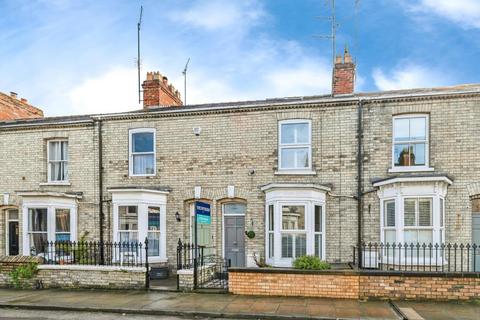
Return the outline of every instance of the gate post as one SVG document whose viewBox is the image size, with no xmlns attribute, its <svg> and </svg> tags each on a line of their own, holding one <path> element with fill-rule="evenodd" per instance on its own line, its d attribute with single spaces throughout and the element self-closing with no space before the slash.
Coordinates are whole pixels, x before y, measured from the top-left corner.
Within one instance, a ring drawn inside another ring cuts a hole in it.
<svg viewBox="0 0 480 320">
<path fill-rule="evenodd" d="M 195 257 L 193 263 L 194 270 L 193 271 L 193 289 L 196 290 L 197 288 L 197 279 L 198 275 L 197 268 L 198 267 L 197 262 L 197 257 Z"/>
</svg>

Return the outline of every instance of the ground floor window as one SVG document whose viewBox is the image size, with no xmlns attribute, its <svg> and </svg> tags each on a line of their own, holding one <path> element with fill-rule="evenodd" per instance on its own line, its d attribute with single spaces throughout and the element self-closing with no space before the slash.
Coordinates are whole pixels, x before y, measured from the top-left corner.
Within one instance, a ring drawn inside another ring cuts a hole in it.
<svg viewBox="0 0 480 320">
<path fill-rule="evenodd" d="M 392 244 L 397 243 L 408 244 L 433 245 L 442 243 L 444 238 L 443 234 L 444 232 L 443 222 L 444 218 L 444 199 L 439 197 L 427 197 L 399 196 L 394 199 L 389 199 L 383 200 L 382 211 L 382 242 Z"/>
<path fill-rule="evenodd" d="M 132 244 L 141 243 L 143 249 L 146 238 L 148 241 L 148 254 L 150 262 L 161 262 L 166 261 L 166 234 L 167 230 L 166 223 L 166 197 L 168 192 L 164 191 L 143 189 L 112 189 L 113 216 L 114 223 L 113 238 L 115 242 Z M 140 258 L 140 253 L 138 258 L 134 252 L 121 253 L 123 255 L 130 254 L 124 259 L 135 259 Z M 141 257 L 146 255 L 143 251 Z"/>
<path fill-rule="evenodd" d="M 411 177 L 393 178 L 378 182 L 373 184 L 378 188 L 377 194 L 380 200 L 380 225 L 381 229 L 380 238 L 383 248 L 383 259 L 388 259 L 390 264 L 394 260 L 403 263 L 416 263 L 420 260 L 426 263 L 440 263 L 444 252 L 442 248 L 445 240 L 445 211 L 447 190 L 452 181 L 447 177 L 438 176 L 434 177 Z"/>
<path fill-rule="evenodd" d="M 60 242 L 75 241 L 77 232 L 76 227 L 76 205 L 68 206 L 64 204 L 56 204 L 52 203 L 44 204 L 29 204 L 28 201 L 24 201 L 23 218 L 24 218 L 23 225 L 24 231 L 23 235 L 24 251 L 24 255 L 44 255 L 47 248 L 47 242 Z"/>
<path fill-rule="evenodd" d="M 296 258 L 306 255 L 314 255 L 325 261 L 325 189 L 314 185 L 305 186 L 301 185 L 276 185 L 269 189 L 264 189 L 266 195 L 265 222 L 266 242 L 265 251 L 268 264 L 276 266 L 284 266 L 289 267 Z"/>
<path fill-rule="evenodd" d="M 116 228 L 113 241 L 125 244 L 135 244 L 139 242 L 144 246 L 145 239 L 148 239 L 148 252 L 149 258 L 156 259 L 165 258 L 165 225 L 166 221 L 165 212 L 165 207 L 160 205 L 139 204 L 135 205 L 131 204 L 125 205 L 114 205 L 114 215 Z"/>
</svg>

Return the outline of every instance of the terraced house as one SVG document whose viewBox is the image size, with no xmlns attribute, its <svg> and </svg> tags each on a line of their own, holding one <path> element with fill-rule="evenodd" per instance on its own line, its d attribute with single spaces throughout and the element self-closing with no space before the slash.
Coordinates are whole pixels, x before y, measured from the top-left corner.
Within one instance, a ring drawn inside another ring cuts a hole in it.
<svg viewBox="0 0 480 320">
<path fill-rule="evenodd" d="M 480 242 L 480 121 L 480 85 L 475 85 L 369 93 L 353 93 L 355 67 L 348 54 L 337 59 L 334 72 L 333 93 L 329 95 L 183 106 L 177 91 L 158 73 L 149 73 L 144 84 L 144 109 L 125 113 L 16 120 L 0 123 L 0 213 L 0 254 L 15 255 L 42 254 L 41 242 L 88 239 L 100 241 L 141 241 L 148 237 L 150 262 L 176 268 L 177 241 L 189 242 L 193 240 L 195 205 L 198 201 L 211 206 L 210 222 L 197 225 L 198 241 L 215 255 L 229 259 L 233 266 L 255 266 L 255 261 L 263 258 L 272 266 L 289 266 L 296 257 L 307 254 L 332 262 L 351 262 L 354 254 L 353 247 L 362 242 L 417 243 L 435 244 Z"/>
</svg>

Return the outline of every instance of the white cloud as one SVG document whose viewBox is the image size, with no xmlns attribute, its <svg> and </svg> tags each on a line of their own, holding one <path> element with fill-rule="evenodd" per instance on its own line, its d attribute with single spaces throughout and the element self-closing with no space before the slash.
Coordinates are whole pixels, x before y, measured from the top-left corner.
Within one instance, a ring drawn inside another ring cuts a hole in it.
<svg viewBox="0 0 480 320">
<path fill-rule="evenodd" d="M 464 28 L 480 28 L 480 0 L 426 0 L 414 1 L 408 0 L 403 2 L 411 13 L 430 14 L 432 13 L 447 19 L 458 24 Z"/>
<path fill-rule="evenodd" d="M 246 28 L 250 27 L 261 18 L 266 15 L 258 1 L 252 0 L 232 0 L 228 1 L 214 0 L 198 1 L 188 9 L 182 8 L 171 13 L 169 18 L 174 22 L 184 24 L 212 31 L 217 30 L 229 30 L 241 28 Z"/>
<path fill-rule="evenodd" d="M 376 86 L 379 90 L 409 89 L 414 88 L 433 87 L 451 84 L 451 81 L 449 77 L 435 70 L 418 65 L 405 63 L 403 66 L 395 68 L 390 73 L 385 73 L 381 68 L 375 68 L 372 75 Z"/>
<path fill-rule="evenodd" d="M 177 1 L 173 7 L 160 2 L 145 12 L 145 26 L 143 30 L 142 55 L 142 82 L 147 71 L 160 71 L 184 94 L 181 71 L 187 58 L 191 57 L 188 76 L 188 104 L 219 102 L 329 93 L 331 84 L 331 67 L 327 57 L 318 56 L 315 51 L 305 47 L 298 41 L 282 38 L 269 32 L 272 17 L 265 12 L 263 2 L 255 0 L 236 0 L 228 1 L 212 0 L 188 1 Z M 40 68 L 39 83 L 29 88 L 26 96 L 43 108 L 47 116 L 58 115 L 117 112 L 139 109 L 137 93 L 137 78 L 136 69 L 125 61 L 136 54 L 135 50 L 127 50 L 124 43 L 134 43 L 136 33 L 125 33 L 124 23 L 113 23 L 99 29 L 104 37 L 83 39 L 80 35 L 76 36 L 77 29 L 69 31 L 65 49 L 57 59 L 62 62 L 53 74 L 49 69 Z M 47 20 L 44 27 L 54 30 L 64 38 L 65 20 L 55 23 Z M 51 60 L 51 48 L 43 45 L 39 48 L 35 47 L 35 52 L 43 52 Z M 115 34 L 125 36 L 114 41 L 104 41 L 114 29 Z M 97 9 L 95 20 L 103 21 L 105 12 Z M 34 65 L 42 66 L 43 58 Z M 161 17 L 152 21 L 151 16 L 158 17 L 161 12 Z M 64 19 L 71 21 L 72 17 L 67 15 Z M 19 55 L 17 66 L 23 61 Z M 84 8 L 85 14 L 93 8 Z M 170 7 L 171 11 L 164 11 L 164 7 Z M 119 22 L 124 20 L 120 17 L 115 17 Z M 83 49 L 81 55 L 73 56 Z"/>
<path fill-rule="evenodd" d="M 136 90 L 137 86 L 137 72 L 135 68 L 116 67 L 103 74 L 96 77 L 87 79 L 71 90 L 68 95 L 71 104 L 70 108 L 77 114 L 103 113 L 129 111 L 140 108 L 134 101 L 138 101 L 138 94 Z"/>
</svg>

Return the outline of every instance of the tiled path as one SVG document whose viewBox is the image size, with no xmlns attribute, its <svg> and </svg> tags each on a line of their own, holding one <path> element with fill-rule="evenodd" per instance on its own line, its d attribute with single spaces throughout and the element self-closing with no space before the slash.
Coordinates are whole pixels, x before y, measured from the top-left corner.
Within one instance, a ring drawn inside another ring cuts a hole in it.
<svg viewBox="0 0 480 320">
<path fill-rule="evenodd" d="M 400 319 L 386 301 L 373 301 L 363 302 L 352 300 L 310 298 L 263 297 L 241 296 L 225 294 L 201 294 L 168 292 L 122 291 L 79 290 L 75 291 L 55 290 L 41 290 L 35 291 L 4 289 L 0 289 L 0 307 L 14 307 L 38 309 L 91 311 L 122 312 L 136 314 L 148 314 L 188 316 L 219 317 L 239 319 L 243 318 L 262 319 L 260 318 L 274 319 Z M 398 302 L 400 308 L 411 308 L 424 319 L 479 319 L 480 311 L 480 305 L 469 304 Z"/>
</svg>

